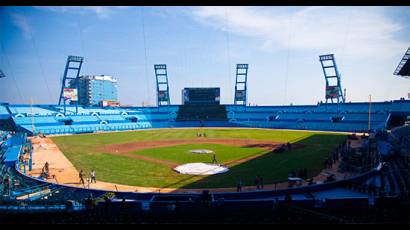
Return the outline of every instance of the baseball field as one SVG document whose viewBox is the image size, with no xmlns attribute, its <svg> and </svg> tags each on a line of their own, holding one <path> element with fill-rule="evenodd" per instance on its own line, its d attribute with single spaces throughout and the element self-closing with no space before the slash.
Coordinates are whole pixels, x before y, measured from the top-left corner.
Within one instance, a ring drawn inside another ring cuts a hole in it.
<svg viewBox="0 0 410 230">
<path fill-rule="evenodd" d="M 253 185 L 255 176 L 260 175 L 263 179 L 265 184 L 270 184 L 285 181 L 290 171 L 295 170 L 297 172 L 306 167 L 309 178 L 317 175 L 324 167 L 323 161 L 333 149 L 346 138 L 346 134 L 302 131 L 253 129 L 208 128 L 191 128 L 187 129 L 165 129 L 73 135 L 52 137 L 53 141 L 78 170 L 82 169 L 86 172 L 95 169 L 98 180 L 108 182 L 126 185 L 165 188 L 216 188 L 235 187 L 240 179 L 244 186 Z M 213 154 L 194 154 L 189 151 L 196 149 L 205 149 L 214 151 L 218 163 L 230 168 L 228 172 L 209 176 L 197 176 L 180 174 L 172 169 L 181 164 L 197 162 L 211 163 Z M 292 143 L 292 150 L 279 153 L 272 153 L 272 149 L 288 142 Z M 205 136 L 198 137 L 198 133 L 205 133 Z"/>
</svg>

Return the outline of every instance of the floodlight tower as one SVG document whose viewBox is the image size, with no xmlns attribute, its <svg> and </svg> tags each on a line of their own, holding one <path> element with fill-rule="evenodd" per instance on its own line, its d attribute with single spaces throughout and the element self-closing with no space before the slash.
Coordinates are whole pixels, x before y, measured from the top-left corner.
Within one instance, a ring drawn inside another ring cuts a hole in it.
<svg viewBox="0 0 410 230">
<path fill-rule="evenodd" d="M 61 105 L 62 102 L 64 102 L 64 98 L 63 91 L 64 93 L 64 88 L 67 88 L 68 82 L 68 80 L 72 80 L 76 81 L 78 79 L 83 61 L 84 61 L 84 57 L 74 56 L 68 56 L 62 81 L 60 94 L 59 98 L 58 105 Z M 78 88 L 77 82 L 76 82 L 74 87 Z"/>
<path fill-rule="evenodd" d="M 333 99 L 337 99 L 337 103 L 344 102 L 345 102 L 345 98 L 343 93 L 342 91 L 341 80 L 341 76 L 339 73 L 336 63 L 335 59 L 334 54 L 328 54 L 324 55 L 320 55 L 319 57 L 325 78 L 326 82 L 326 90 L 325 88 L 326 94 L 325 93 L 326 101 L 327 104 L 328 100 L 329 98 L 333 104 Z"/>
<path fill-rule="evenodd" d="M 394 76 L 395 75 L 410 79 L 410 47 L 409 47 L 403 57 L 399 64 L 394 72 Z"/>
<path fill-rule="evenodd" d="M 236 69 L 236 80 L 235 87 L 234 104 L 237 105 L 242 105 L 246 106 L 247 100 L 247 82 L 248 68 L 248 64 L 237 64 Z"/>
<path fill-rule="evenodd" d="M 167 72 L 167 68 L 166 64 L 155 64 L 154 67 L 156 77 L 157 93 L 157 106 L 168 105 L 170 105 L 169 89 Z"/>
</svg>

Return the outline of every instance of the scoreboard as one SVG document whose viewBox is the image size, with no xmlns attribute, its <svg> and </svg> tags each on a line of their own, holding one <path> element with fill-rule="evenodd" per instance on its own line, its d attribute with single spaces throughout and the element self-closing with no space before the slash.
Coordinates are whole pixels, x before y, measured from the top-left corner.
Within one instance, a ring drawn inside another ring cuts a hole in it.
<svg viewBox="0 0 410 230">
<path fill-rule="evenodd" d="M 184 88 L 182 91 L 182 104 L 220 104 L 220 88 Z"/>
<path fill-rule="evenodd" d="M 326 99 L 338 98 L 340 96 L 339 93 L 339 87 L 337 86 L 326 86 Z"/>
</svg>

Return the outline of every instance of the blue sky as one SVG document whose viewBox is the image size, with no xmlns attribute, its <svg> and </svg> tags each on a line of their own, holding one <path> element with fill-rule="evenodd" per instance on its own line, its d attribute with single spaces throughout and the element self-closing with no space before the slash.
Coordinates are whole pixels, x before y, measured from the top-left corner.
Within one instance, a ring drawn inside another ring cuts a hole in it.
<svg viewBox="0 0 410 230">
<path fill-rule="evenodd" d="M 0 68 L 8 77 L 0 79 L 0 101 L 15 103 L 28 103 L 31 97 L 34 103 L 57 103 L 66 59 L 68 55 L 77 55 L 86 57 L 81 74 L 100 74 L 111 75 L 119 80 L 119 99 L 122 104 L 139 105 L 143 102 L 155 105 L 155 85 L 154 64 L 167 64 L 168 68 L 171 102 L 175 104 L 181 103 L 181 89 L 185 87 L 221 87 L 221 103 L 232 103 L 235 77 L 235 64 L 240 63 L 249 63 L 248 90 L 249 102 L 257 105 L 312 104 L 324 99 L 324 79 L 318 56 L 322 54 L 334 53 L 342 78 L 342 86 L 347 89 L 347 101 L 367 101 L 370 93 L 374 102 L 403 98 L 410 92 L 410 81 L 392 74 L 410 43 L 410 7 L 199 7 L 0 7 Z"/>
</svg>

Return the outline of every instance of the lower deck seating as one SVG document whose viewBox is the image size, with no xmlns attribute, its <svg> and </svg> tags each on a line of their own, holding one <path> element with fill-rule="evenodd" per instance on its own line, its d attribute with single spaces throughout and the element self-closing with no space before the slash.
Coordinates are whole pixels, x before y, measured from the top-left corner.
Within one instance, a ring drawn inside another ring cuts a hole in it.
<svg viewBox="0 0 410 230">
<path fill-rule="evenodd" d="M 313 130 L 334 131 L 347 132 L 367 132 L 368 128 L 367 123 L 342 123 L 320 122 L 306 122 L 284 121 L 276 121 L 272 122 L 262 121 L 237 121 L 233 122 L 240 126 L 251 127 L 263 128 L 286 129 L 290 129 Z M 373 125 L 372 128 L 376 128 Z"/>
<path fill-rule="evenodd" d="M 15 122 L 16 130 L 22 130 L 28 133 L 32 131 L 32 123 L 34 123 L 35 131 L 39 131 L 45 134 L 56 134 L 90 132 L 105 130 L 109 131 L 135 129 L 171 127 L 185 127 L 197 125 L 202 126 L 212 126 L 213 122 L 224 122 L 223 125 L 229 127 L 244 127 L 290 129 L 356 132 L 368 132 L 368 103 L 346 103 L 341 104 L 294 106 L 248 106 L 226 105 L 175 105 L 155 107 L 124 107 L 120 108 L 78 107 L 78 115 L 72 110 L 77 108 L 70 105 L 66 107 L 72 112 L 61 114 L 61 106 L 52 105 L 42 106 L 32 106 L 43 113 L 34 116 L 34 120 L 29 114 L 12 114 L 11 122 Z M 384 129 L 389 122 L 390 117 L 395 111 L 396 105 L 408 105 L 409 109 L 405 111 L 410 115 L 410 101 L 402 102 L 385 102 L 375 103 L 371 115 L 370 129 Z M 31 106 L 23 105 L 12 105 L 7 107 L 23 112 Z M 401 108 L 400 113 L 406 115 Z M 218 123 L 218 127 L 222 125 Z"/>
<path fill-rule="evenodd" d="M 85 133 L 103 131 L 115 131 L 126 130 L 143 129 L 152 128 L 151 122 L 140 122 L 136 123 L 128 122 L 129 123 L 105 124 L 93 124 L 71 125 L 45 126 L 39 126 L 35 128 L 35 132 L 51 135 L 65 134 L 76 133 Z M 27 131 L 31 132 L 31 126 L 23 126 Z"/>
</svg>

